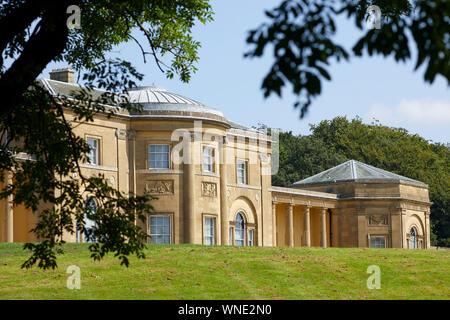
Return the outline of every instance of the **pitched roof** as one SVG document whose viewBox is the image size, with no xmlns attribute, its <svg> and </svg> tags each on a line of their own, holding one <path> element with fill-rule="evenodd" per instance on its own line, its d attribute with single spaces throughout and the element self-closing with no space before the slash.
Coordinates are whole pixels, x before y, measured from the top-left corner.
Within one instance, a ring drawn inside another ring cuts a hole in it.
<svg viewBox="0 0 450 320">
<path fill-rule="evenodd" d="M 348 181 L 357 181 L 366 180 L 378 182 L 385 181 L 400 181 L 427 186 L 422 182 L 371 166 L 367 164 L 354 160 L 350 160 L 339 165 L 307 178 L 294 183 L 293 186 L 316 184 L 324 184 Z"/>
</svg>

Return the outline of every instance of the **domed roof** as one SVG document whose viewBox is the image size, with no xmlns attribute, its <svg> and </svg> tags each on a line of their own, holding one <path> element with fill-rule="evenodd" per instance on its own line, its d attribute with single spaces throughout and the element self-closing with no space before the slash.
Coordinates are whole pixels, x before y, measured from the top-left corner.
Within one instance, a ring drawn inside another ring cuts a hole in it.
<svg viewBox="0 0 450 320">
<path fill-rule="evenodd" d="M 159 86 L 151 85 L 153 86 L 139 86 L 134 88 L 128 89 L 129 98 L 131 103 L 140 103 L 145 111 L 160 111 L 198 113 L 202 113 L 211 114 L 216 116 L 223 117 L 223 113 L 216 109 L 207 106 L 195 100 L 185 97 L 181 95 L 169 92 L 166 89 Z"/>
</svg>

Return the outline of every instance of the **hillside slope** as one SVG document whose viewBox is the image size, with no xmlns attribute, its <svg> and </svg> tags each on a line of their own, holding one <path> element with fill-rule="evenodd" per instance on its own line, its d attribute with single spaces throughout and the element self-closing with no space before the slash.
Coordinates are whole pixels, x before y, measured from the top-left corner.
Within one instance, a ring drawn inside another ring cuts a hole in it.
<svg viewBox="0 0 450 320">
<path fill-rule="evenodd" d="M 27 257 L 20 244 L 4 244 L 0 245 L 0 299 L 450 299 L 450 251 L 387 249 L 262 248 L 212 247 L 189 245 L 148 245 L 145 260 L 131 259 L 130 268 L 120 266 L 117 259 L 110 257 L 101 262 L 93 262 L 89 255 L 88 244 L 66 244 L 65 249 L 66 253 L 58 257 L 59 268 L 50 272 L 36 269 L 24 270 L 19 267 Z M 65 272 L 69 265 L 77 265 L 81 271 L 81 290 L 70 290 L 65 286 L 69 275 Z M 369 290 L 366 283 L 369 276 L 366 271 L 369 265 L 378 265 L 381 270 L 381 288 Z"/>
</svg>

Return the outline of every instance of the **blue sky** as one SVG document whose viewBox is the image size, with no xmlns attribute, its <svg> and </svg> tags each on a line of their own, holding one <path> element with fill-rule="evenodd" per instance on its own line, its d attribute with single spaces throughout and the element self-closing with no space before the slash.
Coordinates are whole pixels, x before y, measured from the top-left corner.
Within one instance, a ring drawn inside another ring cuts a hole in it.
<svg viewBox="0 0 450 320">
<path fill-rule="evenodd" d="M 368 124 L 375 118 L 385 125 L 404 128 L 427 139 L 444 143 L 450 142 L 450 94 L 444 77 L 438 77 L 431 86 L 423 81 L 424 68 L 414 71 L 415 58 L 407 63 L 396 63 L 393 58 L 384 58 L 380 56 L 359 58 L 353 57 L 349 62 L 333 63 L 330 69 L 332 80 L 328 82 L 323 82 L 321 95 L 314 100 L 305 119 L 299 119 L 299 111 L 293 108 L 295 98 L 288 87 L 281 99 L 275 96 L 265 99 L 260 88 L 262 80 L 272 62 L 272 53 L 269 49 L 262 59 L 244 59 L 243 54 L 249 47 L 244 43 L 249 30 L 258 26 L 265 20 L 264 11 L 279 4 L 279 0 L 211 1 L 215 13 L 213 22 L 195 27 L 193 37 L 203 45 L 199 52 L 200 59 L 197 71 L 187 85 L 176 78 L 168 80 L 156 67 L 150 58 L 144 65 L 139 48 L 132 42 L 119 46 L 112 54 L 132 62 L 144 76 L 142 85 L 156 84 L 164 87 L 169 91 L 181 94 L 221 110 L 228 119 L 249 126 L 256 125 L 260 122 L 272 127 L 301 134 L 309 134 L 309 123 L 316 124 L 322 120 L 331 119 L 336 116 L 346 116 L 350 119 L 359 116 Z M 338 26 L 337 39 L 349 50 L 361 35 L 351 21 L 340 20 Z M 52 68 L 65 66 L 60 64 L 50 64 L 43 73 L 42 77 L 49 77 L 48 73 Z"/>
</svg>

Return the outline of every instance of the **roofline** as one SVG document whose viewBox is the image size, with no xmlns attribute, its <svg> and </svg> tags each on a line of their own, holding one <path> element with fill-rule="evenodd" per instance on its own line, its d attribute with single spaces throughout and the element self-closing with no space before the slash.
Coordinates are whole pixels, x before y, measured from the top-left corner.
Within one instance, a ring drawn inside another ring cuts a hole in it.
<svg viewBox="0 0 450 320">
<path fill-rule="evenodd" d="M 290 186 L 299 186 L 322 185 L 326 185 L 335 183 L 340 182 L 357 182 L 362 181 L 372 182 L 376 183 L 380 181 L 380 183 L 387 181 L 401 181 L 406 184 L 419 185 L 424 186 L 428 188 L 428 185 L 420 181 L 410 178 L 379 168 L 370 165 L 353 159 L 351 159 L 340 164 L 294 183 Z M 313 178 L 320 175 L 324 175 L 328 171 L 336 169 L 345 165 L 350 164 L 352 179 L 334 180 L 327 181 L 307 182 L 301 182 L 307 180 L 313 180 Z M 356 163 L 373 170 L 381 171 L 381 174 L 387 176 L 386 178 L 358 178 L 356 169 L 355 165 Z M 389 175 L 393 175 L 399 178 L 390 178 Z"/>
<path fill-rule="evenodd" d="M 314 191 L 291 188 L 281 187 L 276 186 L 272 186 L 267 190 L 271 192 L 276 192 L 290 194 L 303 196 L 319 198 L 323 198 L 333 200 L 339 200 L 338 196 L 339 195 L 330 193 Z"/>
<path fill-rule="evenodd" d="M 428 205 L 432 206 L 433 202 L 422 200 L 414 199 L 410 198 L 398 197 L 387 197 L 383 196 L 385 197 L 350 197 L 338 198 L 338 200 L 385 200 L 392 200 L 407 201 L 419 203 Z"/>
<path fill-rule="evenodd" d="M 337 180 L 325 181 L 305 183 L 296 182 L 289 187 L 293 188 L 298 187 L 319 186 L 334 185 L 336 184 L 352 182 L 357 183 L 389 183 L 402 184 L 411 185 L 424 188 L 429 189 L 428 185 L 422 182 L 414 180 L 414 181 L 409 180 L 397 179 L 369 179 L 353 179 Z"/>
</svg>

